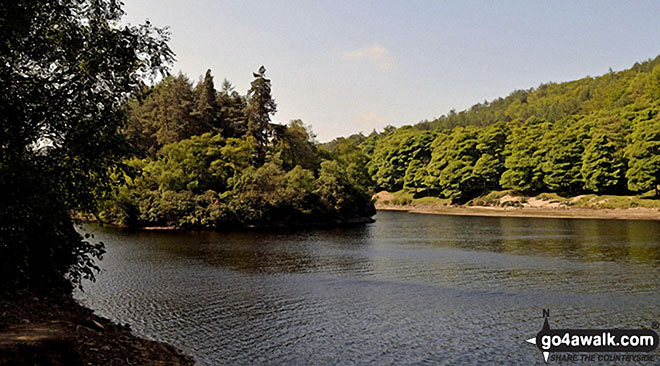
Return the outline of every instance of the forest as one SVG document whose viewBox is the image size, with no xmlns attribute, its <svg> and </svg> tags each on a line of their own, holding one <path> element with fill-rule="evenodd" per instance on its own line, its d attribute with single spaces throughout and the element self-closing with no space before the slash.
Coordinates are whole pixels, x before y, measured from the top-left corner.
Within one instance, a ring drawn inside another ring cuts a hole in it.
<svg viewBox="0 0 660 366">
<path fill-rule="evenodd" d="M 195 85 L 183 74 L 167 76 L 126 103 L 127 121 L 122 133 L 134 146 L 133 153 L 114 174 L 114 189 L 100 198 L 100 219 L 133 227 L 168 226 L 187 228 L 216 228 L 341 220 L 371 216 L 374 212 L 369 196 L 378 191 L 404 191 L 416 198 L 439 197 L 460 204 L 495 191 L 506 190 L 527 195 L 550 192 L 565 196 L 589 193 L 600 195 L 657 194 L 660 175 L 660 57 L 633 66 L 626 70 L 564 83 L 548 83 L 532 89 L 515 91 L 507 97 L 476 105 L 465 111 L 399 128 L 388 126 L 382 133 L 358 134 L 320 144 L 309 127 L 298 119 L 282 125 L 270 121 L 277 108 L 264 67 L 254 74 L 254 81 L 245 95 L 239 94 L 227 79 L 217 91 L 210 69 Z"/>
<path fill-rule="evenodd" d="M 388 127 L 381 133 L 373 132 L 368 136 L 359 134 L 333 141 L 325 145 L 331 150 L 339 143 L 349 141 L 358 146 L 368 157 L 367 170 L 373 181 L 372 191 L 406 191 L 417 197 L 443 197 L 455 203 L 462 203 L 491 191 L 504 189 L 524 194 L 551 192 L 566 196 L 588 193 L 621 195 L 648 193 L 657 196 L 660 177 L 660 56 L 625 70 L 563 83 L 548 83 L 532 89 L 515 91 L 507 97 L 474 105 L 470 109 L 457 113 L 453 111 L 437 119 L 399 128 Z"/>
<path fill-rule="evenodd" d="M 282 126 L 270 120 L 277 107 L 271 91 L 271 82 L 265 75 L 266 69 L 262 66 L 256 73 L 247 94 L 241 96 L 225 78 L 220 91 L 216 90 L 210 69 L 195 86 L 184 74 L 166 76 L 157 85 L 147 88 L 126 104 L 127 123 L 122 133 L 134 146 L 133 153 L 114 174 L 115 189 L 100 197 L 100 219 L 133 227 L 156 226 L 172 226 L 182 228 L 210 228 L 280 226 L 290 226 L 296 223 L 324 223 L 363 220 L 376 213 L 370 200 L 371 185 L 366 168 L 366 155 L 356 146 L 343 146 L 331 152 L 319 147 L 311 130 L 298 119 Z"/>
</svg>

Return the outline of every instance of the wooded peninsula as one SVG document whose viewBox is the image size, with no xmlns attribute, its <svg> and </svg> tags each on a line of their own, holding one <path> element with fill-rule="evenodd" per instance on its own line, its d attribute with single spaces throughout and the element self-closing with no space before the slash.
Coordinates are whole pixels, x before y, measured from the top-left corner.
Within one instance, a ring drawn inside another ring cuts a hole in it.
<svg viewBox="0 0 660 366">
<path fill-rule="evenodd" d="M 135 148 L 133 156 L 123 162 L 122 167 L 113 174 L 115 190 L 100 199 L 100 219 L 132 227 L 156 226 L 161 227 L 221 229 L 243 227 L 263 227 L 366 222 L 376 213 L 370 198 L 371 183 L 366 166 L 367 157 L 359 146 L 346 144 L 339 149 L 328 150 L 318 146 L 311 131 L 298 119 L 286 125 L 273 124 L 270 117 L 276 110 L 276 104 L 271 94 L 271 83 L 263 66 L 254 75 L 254 80 L 246 95 L 240 95 L 226 79 L 220 91 L 216 91 L 210 69 L 201 82 L 194 86 L 185 75 L 168 76 L 153 87 L 148 88 L 126 105 L 128 117 L 124 134 Z"/>
</svg>

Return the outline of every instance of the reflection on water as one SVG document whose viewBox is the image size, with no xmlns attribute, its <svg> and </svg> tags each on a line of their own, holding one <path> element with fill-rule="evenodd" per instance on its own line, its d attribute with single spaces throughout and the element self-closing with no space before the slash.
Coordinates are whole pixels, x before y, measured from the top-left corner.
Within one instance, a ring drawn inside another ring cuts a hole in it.
<svg viewBox="0 0 660 366">
<path fill-rule="evenodd" d="M 543 364 L 537 349 L 523 341 L 540 331 L 542 308 L 551 308 L 551 322 L 558 327 L 648 327 L 653 320 L 660 320 L 660 223 L 642 221 L 540 219 L 421 215 L 393 212 L 379 212 L 376 223 L 358 227 L 290 233 L 126 233 L 113 229 L 91 228 L 108 248 L 97 283 L 86 284 L 86 292 L 77 296 L 102 315 L 130 325 L 139 334 L 175 344 L 196 358 L 199 364 L 469 364 L 493 362 Z"/>
</svg>

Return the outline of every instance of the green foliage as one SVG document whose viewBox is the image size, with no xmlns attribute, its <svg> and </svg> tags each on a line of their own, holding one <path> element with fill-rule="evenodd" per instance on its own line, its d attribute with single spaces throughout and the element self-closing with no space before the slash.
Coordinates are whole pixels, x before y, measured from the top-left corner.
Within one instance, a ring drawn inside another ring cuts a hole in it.
<svg viewBox="0 0 660 366">
<path fill-rule="evenodd" d="M 401 189 L 403 187 L 405 174 L 409 163 L 413 160 L 429 161 L 431 153 L 430 144 L 436 136 L 431 132 L 424 132 L 416 130 L 408 126 L 397 129 L 379 138 L 371 155 L 371 160 L 368 165 L 368 170 L 370 174 L 375 182 L 377 188 L 392 191 Z"/>
<path fill-rule="evenodd" d="M 108 190 L 112 175 L 127 152 L 127 144 L 120 132 L 126 119 L 123 106 L 128 96 L 142 90 L 144 77 L 162 76 L 173 55 L 166 43 L 168 36 L 166 31 L 146 25 L 134 26 L 122 25 L 121 18 L 123 14 L 119 1 L 16 1 L 2 2 L 0 32 L 0 177 L 0 274 L 3 287 L 30 287 L 34 290 L 69 283 L 77 286 L 82 278 L 93 278 L 94 262 L 103 252 L 102 245 L 94 244 L 89 236 L 83 238 L 74 228 L 70 215 L 71 210 L 95 211 L 98 197 Z"/>
<path fill-rule="evenodd" d="M 430 165 L 428 182 L 431 190 L 439 192 L 441 196 L 456 199 L 460 199 L 478 189 L 480 182 L 473 169 L 475 163 L 480 157 L 480 153 L 477 148 L 478 142 L 477 128 L 455 128 L 442 144 L 436 144 L 436 148 L 433 152 L 433 156 Z"/>
<path fill-rule="evenodd" d="M 480 154 L 479 158 L 474 164 L 473 174 L 478 177 L 480 190 L 491 190 L 499 188 L 499 180 L 505 168 L 505 157 L 504 153 L 507 134 L 506 126 L 502 124 L 495 124 L 480 130 L 477 139 L 477 148 Z"/>
<path fill-rule="evenodd" d="M 404 176 L 404 183 L 403 188 L 416 194 L 424 195 L 428 193 L 428 189 L 427 185 L 428 179 L 428 172 L 426 166 L 422 160 L 412 160 L 409 164 Z"/>
<path fill-rule="evenodd" d="M 642 192 L 650 190 L 655 190 L 658 196 L 658 184 L 660 184 L 660 117 L 657 116 L 657 111 L 653 111 L 651 119 L 639 121 L 633 126 L 633 130 L 630 137 L 631 142 L 626 149 L 626 153 L 629 163 L 629 167 L 626 173 L 629 189 L 636 192 Z"/>
<path fill-rule="evenodd" d="M 478 104 L 466 111 L 450 113 L 437 119 L 395 129 L 390 127 L 380 134 L 374 132 L 368 137 L 356 135 L 362 149 L 370 158 L 368 166 L 375 188 L 393 191 L 403 188 L 417 197 L 433 195 L 461 201 L 503 188 L 521 193 L 556 192 L 565 195 L 587 192 L 608 193 L 644 192 L 657 189 L 660 182 L 659 174 L 660 158 L 660 127 L 657 116 L 660 105 L 660 57 L 634 65 L 631 69 L 564 83 L 549 83 L 527 90 L 519 90 L 504 98 Z M 434 140 L 429 144 L 426 136 L 433 136 Z"/>
<path fill-rule="evenodd" d="M 262 65 L 258 72 L 253 74 L 255 78 L 252 82 L 247 94 L 247 105 L 244 111 L 247 121 L 247 133 L 253 137 L 255 141 L 255 162 L 258 166 L 264 163 L 268 148 L 269 138 L 271 134 L 270 115 L 276 112 L 277 106 L 271 94 L 271 81 L 265 77 L 266 68 Z"/>
<path fill-rule="evenodd" d="M 582 164 L 582 157 L 584 150 L 584 141 L 588 136 L 583 130 L 582 126 L 574 120 L 570 119 L 565 119 L 554 124 L 551 131 L 542 140 L 548 141 L 550 146 L 545 155 L 542 167 L 543 173 L 543 182 L 549 190 L 559 192 L 576 192 L 583 188 L 583 181 L 580 172 Z"/>
<path fill-rule="evenodd" d="M 333 144 L 326 146 L 325 154 L 332 160 L 336 160 L 341 166 L 345 167 L 347 178 L 353 186 L 360 187 L 367 191 L 371 191 L 374 183 L 368 171 L 368 167 L 369 157 L 358 145 L 360 141 L 364 141 L 364 136 L 356 138 L 339 138 L 334 140 Z"/>
<path fill-rule="evenodd" d="M 231 137 L 237 137 L 244 136 L 247 132 L 247 118 L 244 113 L 244 111 L 247 106 L 246 98 L 236 92 L 230 82 L 226 78 L 223 82 L 222 90 L 217 96 L 217 103 L 219 107 L 219 116 L 221 128 L 224 136 Z"/>
<path fill-rule="evenodd" d="M 586 189 L 598 193 L 611 193 L 620 187 L 623 177 L 624 167 L 620 156 L 617 156 L 617 146 L 610 136 L 604 133 L 599 133 L 593 137 L 585 149 L 582 159 L 581 175 Z"/>
<path fill-rule="evenodd" d="M 432 145 L 432 153 L 430 162 L 426 168 L 416 165 L 417 176 L 422 176 L 423 180 L 416 180 L 417 192 L 423 192 L 423 184 L 431 192 L 435 192 L 441 196 L 458 200 L 466 199 L 486 189 L 493 189 L 498 187 L 498 180 L 502 170 L 504 158 L 503 152 L 506 135 L 502 125 L 494 125 L 484 129 L 479 129 L 472 127 L 454 129 L 449 135 L 442 133 L 438 135 Z"/>
<path fill-rule="evenodd" d="M 136 227 L 165 225 L 189 228 L 234 228 L 243 226 L 289 225 L 295 222 L 316 222 L 374 215 L 367 188 L 363 186 L 336 161 L 328 160 L 312 164 L 311 169 L 296 165 L 287 170 L 288 164 L 282 164 L 282 143 L 273 145 L 265 163 L 258 167 L 251 164 L 256 144 L 251 134 L 241 138 L 225 138 L 218 134 L 207 133 L 164 146 L 156 156 L 143 159 L 134 158 L 127 161 L 127 165 L 141 172 L 134 178 L 126 177 L 113 196 L 104 204 L 104 219 Z M 306 145 L 307 163 L 311 157 L 320 156 L 314 145 Z M 294 122 L 293 129 L 302 128 L 302 123 Z M 309 144 L 308 138 L 297 141 Z"/>
<path fill-rule="evenodd" d="M 452 111 L 434 120 L 420 123 L 414 127 L 423 130 L 448 129 L 458 126 L 484 126 L 499 122 L 508 122 L 536 117 L 552 123 L 573 115 L 587 115 L 598 112 L 612 111 L 625 107 L 638 107 L 656 103 L 660 98 L 660 56 L 642 63 L 636 63 L 632 68 L 618 72 L 611 72 L 599 77 L 587 77 L 573 81 L 561 83 L 548 83 L 526 90 L 516 90 L 506 97 L 479 103 L 464 111 L 458 112 Z"/>
<path fill-rule="evenodd" d="M 133 140 L 134 144 L 149 154 L 153 155 L 163 146 L 204 132 L 211 131 L 211 127 L 207 124 L 202 123 L 196 110 L 198 104 L 197 97 L 193 90 L 192 84 L 186 76 L 180 74 L 176 76 L 168 76 L 152 89 L 147 91 L 146 96 L 134 99 L 128 104 L 129 116 L 125 132 L 126 136 Z"/>
<path fill-rule="evenodd" d="M 334 216 L 343 219 L 359 216 L 370 216 L 376 213 L 369 197 L 363 188 L 352 184 L 346 172 L 340 164 L 332 160 L 327 160 L 322 162 L 318 177 L 316 182 L 317 188 L 315 192 L 319 198 L 324 216 L 329 218 Z"/>
<path fill-rule="evenodd" d="M 195 113 L 200 127 L 208 130 L 223 131 L 224 129 L 220 121 L 219 108 L 217 101 L 217 93 L 215 89 L 210 68 L 206 73 L 202 83 L 197 86 L 197 107 Z"/>
<path fill-rule="evenodd" d="M 104 219 L 135 227 L 161 225 L 202 228 L 233 228 L 251 226 L 283 225 L 288 222 L 308 222 L 331 221 L 375 214 L 369 194 L 372 183 L 366 167 L 368 158 L 356 144 L 341 143 L 333 146 L 334 150 L 320 149 L 311 130 L 300 120 L 291 121 L 287 126 L 270 123 L 270 117 L 277 109 L 272 97 L 270 80 L 265 78 L 265 68 L 261 66 L 246 96 L 240 96 L 226 79 L 220 92 L 215 90 L 210 70 L 195 88 L 184 76 L 166 78 L 153 88 L 141 99 L 133 99 L 128 110 L 131 123 L 126 131 L 147 153 L 124 162 L 135 174 L 116 175 L 117 190 L 103 201 Z M 161 139 L 162 131 L 171 131 L 174 125 L 179 133 Z M 166 111 L 184 111 L 170 114 Z"/>
<path fill-rule="evenodd" d="M 306 128 L 301 120 L 293 120 L 286 126 L 278 126 L 275 128 L 274 145 L 271 153 L 275 159 L 280 161 L 283 169 L 288 170 L 292 169 L 296 166 L 300 166 L 306 169 L 315 170 L 319 168 L 320 161 L 314 141 L 314 135 Z"/>
<path fill-rule="evenodd" d="M 512 128 L 507 144 L 506 151 L 505 170 L 500 179 L 500 183 L 503 188 L 511 189 L 522 192 L 537 191 L 541 189 L 543 185 L 543 175 L 542 164 L 545 153 L 549 147 L 547 142 L 542 138 L 549 127 L 547 123 L 537 118 L 531 118 L 517 126 Z"/>
</svg>

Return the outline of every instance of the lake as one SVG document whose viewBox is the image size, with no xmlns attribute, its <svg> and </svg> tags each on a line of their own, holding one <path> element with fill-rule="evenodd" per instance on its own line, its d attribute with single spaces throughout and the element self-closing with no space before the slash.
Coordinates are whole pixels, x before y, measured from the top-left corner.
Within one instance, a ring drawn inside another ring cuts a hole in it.
<svg viewBox="0 0 660 366">
<path fill-rule="evenodd" d="M 558 328 L 647 328 L 660 317 L 660 221 L 589 220 L 450 216 L 379 211 L 375 223 L 356 227 L 294 232 L 131 232 L 92 226 L 87 227 L 107 248 L 96 283 L 84 283 L 85 292 L 75 295 L 98 314 L 130 326 L 137 334 L 174 344 L 195 359 L 199 365 L 234 364 L 382 365 L 393 364 L 473 365 L 479 363 L 544 364 L 540 351 L 524 340 L 535 336 L 543 324 L 543 309 L 550 309 L 550 326 Z"/>
</svg>

